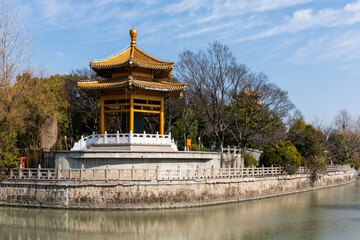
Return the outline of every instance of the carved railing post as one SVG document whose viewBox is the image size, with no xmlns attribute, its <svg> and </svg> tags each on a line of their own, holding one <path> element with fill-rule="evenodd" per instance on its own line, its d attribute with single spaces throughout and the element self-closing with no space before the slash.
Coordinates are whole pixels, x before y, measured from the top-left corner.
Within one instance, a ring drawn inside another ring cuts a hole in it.
<svg viewBox="0 0 360 240">
<path fill-rule="evenodd" d="M 181 165 L 179 165 L 178 168 L 178 179 L 181 180 L 182 178 L 182 174 Z"/>
<path fill-rule="evenodd" d="M 132 166 L 131 177 L 132 180 L 135 180 L 135 166 Z"/>
<path fill-rule="evenodd" d="M 82 163 L 80 171 L 80 180 L 83 180 L 84 174 L 84 166 Z"/>
<path fill-rule="evenodd" d="M 158 182 L 159 178 L 159 167 L 157 164 L 156 169 L 156 179 Z"/>
<path fill-rule="evenodd" d="M 121 142 L 120 141 L 119 131 L 117 131 L 116 134 L 116 142 L 117 144 Z"/>
<path fill-rule="evenodd" d="M 57 179 L 60 180 L 61 178 L 61 165 L 58 165 L 57 172 Z"/>
<path fill-rule="evenodd" d="M 168 179 L 166 180 L 171 180 L 170 175 L 171 177 L 171 170 L 169 169 L 165 172 L 167 172 L 167 177 Z"/>
<path fill-rule="evenodd" d="M 41 173 L 41 166 L 39 163 L 37 170 L 37 179 L 40 179 Z M 29 171 L 29 176 L 28 176 L 30 179 L 30 173 Z"/>
<path fill-rule="evenodd" d="M 80 144 L 80 148 L 81 150 L 84 146 L 84 139 L 83 135 L 81 135 Z"/>
<path fill-rule="evenodd" d="M 214 165 L 212 165 L 212 177 L 214 180 L 215 176 L 215 172 Z"/>
<path fill-rule="evenodd" d="M 200 170 L 198 165 L 197 168 L 197 179 L 200 179 Z"/>
<path fill-rule="evenodd" d="M 19 166 L 18 174 L 18 178 L 21 179 L 22 177 L 22 165 Z"/>
<path fill-rule="evenodd" d="M 128 139 L 128 143 L 131 144 L 132 143 L 132 139 L 133 135 L 132 137 L 133 134 L 131 130 L 130 131 Z"/>
<path fill-rule="evenodd" d="M 109 179 L 109 165 L 106 165 L 105 172 L 105 180 L 108 181 Z"/>
</svg>

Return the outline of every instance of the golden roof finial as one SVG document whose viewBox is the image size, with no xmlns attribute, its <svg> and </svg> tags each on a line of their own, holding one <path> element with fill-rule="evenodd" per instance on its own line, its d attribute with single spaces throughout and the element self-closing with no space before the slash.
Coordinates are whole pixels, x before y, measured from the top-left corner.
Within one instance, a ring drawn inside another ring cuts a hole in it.
<svg viewBox="0 0 360 240">
<path fill-rule="evenodd" d="M 131 44 L 132 48 L 134 46 L 136 46 L 136 44 L 137 30 L 133 28 L 130 30 Z"/>
<path fill-rule="evenodd" d="M 251 85 L 252 83 L 251 78 L 249 78 L 249 91 L 251 91 Z"/>
</svg>

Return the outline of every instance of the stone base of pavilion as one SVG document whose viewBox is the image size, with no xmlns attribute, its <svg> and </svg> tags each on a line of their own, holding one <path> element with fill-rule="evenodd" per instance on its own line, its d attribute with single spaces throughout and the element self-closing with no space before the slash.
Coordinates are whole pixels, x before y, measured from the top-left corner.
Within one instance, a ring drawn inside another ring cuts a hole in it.
<svg viewBox="0 0 360 240">
<path fill-rule="evenodd" d="M 77 151 L 59 151 L 55 153 L 55 160 L 54 168 L 59 166 L 63 169 L 79 169 L 83 167 L 87 169 L 105 169 L 107 166 L 112 169 L 154 169 L 158 168 L 163 169 L 177 169 L 180 167 L 183 169 L 210 168 L 220 168 L 221 164 L 221 153 L 213 152 L 193 152 L 195 151 L 187 152 L 183 151 L 173 152 L 138 151 L 102 150 L 94 151 L 96 150 L 87 151 L 89 150 L 81 150 Z"/>
<path fill-rule="evenodd" d="M 141 133 L 127 133 L 123 134 L 118 132 L 114 134 L 109 134 L 106 132 L 103 134 L 93 134 L 86 137 L 82 137 L 74 146 L 70 151 L 59 151 L 55 153 L 55 159 L 52 167 L 56 167 L 60 166 L 63 169 L 78 169 L 83 167 L 90 169 L 102 169 L 108 167 L 114 169 L 154 169 L 158 168 L 163 169 L 176 169 L 180 167 L 183 169 L 210 168 L 220 168 L 221 158 L 221 154 L 214 152 L 194 152 L 178 151 L 177 147 L 170 134 L 166 135 Z"/>
</svg>

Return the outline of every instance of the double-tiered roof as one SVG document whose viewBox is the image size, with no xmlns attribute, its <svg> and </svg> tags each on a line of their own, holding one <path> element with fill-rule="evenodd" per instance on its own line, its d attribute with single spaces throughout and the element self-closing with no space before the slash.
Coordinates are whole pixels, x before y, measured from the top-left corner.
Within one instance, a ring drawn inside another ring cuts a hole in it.
<svg viewBox="0 0 360 240">
<path fill-rule="evenodd" d="M 100 78 L 96 80 L 93 80 L 78 82 L 78 86 L 81 88 L 90 90 L 101 89 L 115 89 L 138 88 L 144 90 L 167 92 L 177 92 L 179 96 L 183 90 L 186 89 L 186 84 L 174 82 L 172 82 L 172 71 L 175 65 L 174 62 L 169 62 L 160 60 L 149 55 L 136 46 L 136 41 L 137 31 L 133 29 L 130 30 L 131 42 L 130 47 L 120 53 L 102 60 L 91 61 L 90 66 L 97 74 Z"/>
<path fill-rule="evenodd" d="M 164 99 L 171 97 L 180 97 L 186 88 L 186 84 L 176 82 L 171 75 L 175 65 L 174 62 L 163 61 L 153 57 L 146 53 L 136 46 L 136 41 L 137 31 L 131 28 L 130 32 L 131 42 L 130 47 L 120 53 L 114 55 L 102 60 L 91 61 L 90 66 L 97 74 L 97 78 L 78 82 L 78 86 L 87 91 L 100 93 L 100 133 L 103 134 L 108 130 L 108 117 L 116 117 L 121 118 L 121 132 L 144 133 L 144 114 L 149 117 L 152 116 L 159 116 L 159 134 L 164 135 Z"/>
</svg>

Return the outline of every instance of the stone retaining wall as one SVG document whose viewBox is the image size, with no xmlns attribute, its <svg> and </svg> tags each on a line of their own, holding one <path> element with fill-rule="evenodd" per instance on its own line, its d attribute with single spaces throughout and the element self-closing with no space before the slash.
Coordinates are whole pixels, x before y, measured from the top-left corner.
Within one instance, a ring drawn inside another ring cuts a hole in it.
<svg viewBox="0 0 360 240">
<path fill-rule="evenodd" d="M 147 209 L 162 208 L 185 207 L 205 205 L 239 201 L 269 197 L 339 185 L 355 181 L 355 171 L 341 171 L 329 173 L 323 176 L 313 184 L 309 174 L 300 174 L 291 176 L 287 175 L 274 177 L 252 178 L 220 179 L 210 179 L 199 181 L 152 181 L 102 182 L 56 181 L 14 180 L 10 180 L 0 183 L 0 205 L 40 207 L 63 208 L 94 209 Z"/>
</svg>

